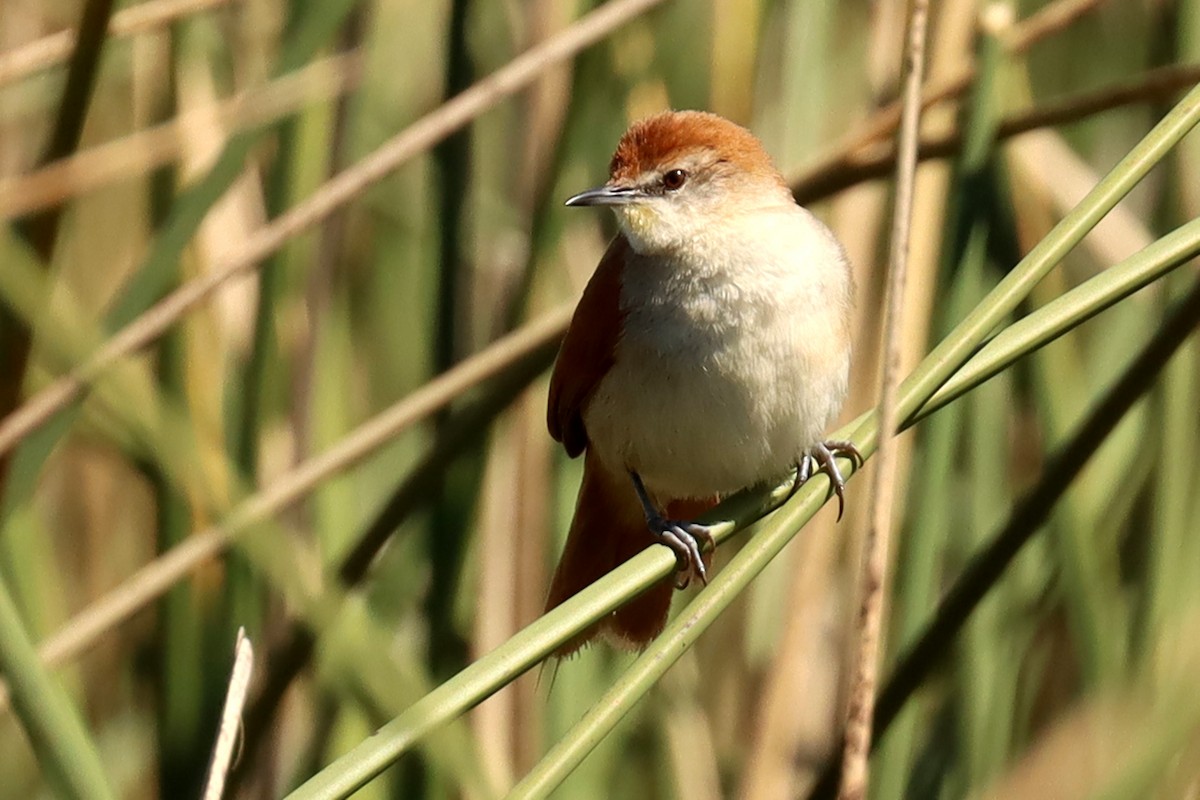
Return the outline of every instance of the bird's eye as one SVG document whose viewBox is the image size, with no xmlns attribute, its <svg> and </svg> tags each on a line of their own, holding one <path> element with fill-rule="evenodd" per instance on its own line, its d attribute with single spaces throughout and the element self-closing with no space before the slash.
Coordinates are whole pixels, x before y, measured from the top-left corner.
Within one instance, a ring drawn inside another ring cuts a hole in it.
<svg viewBox="0 0 1200 800">
<path fill-rule="evenodd" d="M 675 191 L 683 187 L 687 179 L 687 173 L 681 169 L 672 169 L 664 174 L 662 179 L 663 185 L 668 191 Z"/>
</svg>

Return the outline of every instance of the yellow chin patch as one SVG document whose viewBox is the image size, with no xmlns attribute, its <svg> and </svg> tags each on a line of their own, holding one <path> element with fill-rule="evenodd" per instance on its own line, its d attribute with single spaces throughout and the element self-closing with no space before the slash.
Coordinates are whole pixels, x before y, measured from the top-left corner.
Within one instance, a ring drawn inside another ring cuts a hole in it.
<svg viewBox="0 0 1200 800">
<path fill-rule="evenodd" d="M 644 241 L 652 238 L 656 228 L 660 226 L 659 216 L 654 209 L 647 204 L 635 204 L 621 207 L 619 211 L 623 225 L 630 237 Z"/>
</svg>

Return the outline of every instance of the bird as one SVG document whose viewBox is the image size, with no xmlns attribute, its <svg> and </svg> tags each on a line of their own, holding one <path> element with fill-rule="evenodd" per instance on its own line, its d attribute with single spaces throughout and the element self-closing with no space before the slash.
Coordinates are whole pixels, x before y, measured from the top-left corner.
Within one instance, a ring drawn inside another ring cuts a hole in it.
<svg viewBox="0 0 1200 800">
<path fill-rule="evenodd" d="M 546 605 L 548 611 L 655 542 L 672 549 L 678 565 L 674 582 L 666 579 L 563 644 L 554 655 L 566 657 L 600 636 L 629 649 L 644 649 L 665 627 L 674 588 L 685 588 L 692 579 L 706 584 L 713 541 L 710 529 L 694 520 L 732 492 L 794 476 L 795 487 L 819 471 L 827 474 L 842 511 L 844 479 L 834 457 L 863 461 L 853 442 L 824 439 L 824 430 L 839 414 L 847 392 L 851 349 L 852 275 L 844 249 L 827 226 L 797 202 L 761 142 L 746 127 L 704 111 L 666 111 L 635 122 L 622 136 L 610 161 L 608 182 L 568 198 L 567 207 L 611 207 L 619 226 L 580 298 L 556 357 L 548 393 L 547 426 L 571 458 L 584 455 L 583 476 L 566 543 L 551 582 Z"/>
</svg>

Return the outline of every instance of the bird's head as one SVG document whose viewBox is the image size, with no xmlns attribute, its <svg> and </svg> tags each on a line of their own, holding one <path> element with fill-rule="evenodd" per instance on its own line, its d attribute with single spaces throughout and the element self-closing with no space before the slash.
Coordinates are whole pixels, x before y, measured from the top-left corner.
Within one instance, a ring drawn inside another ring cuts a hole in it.
<svg viewBox="0 0 1200 800">
<path fill-rule="evenodd" d="M 610 178 L 603 186 L 577 194 L 566 201 L 567 206 L 613 206 L 622 229 L 636 250 L 643 253 L 667 253 L 737 220 L 743 213 L 794 202 L 788 187 L 757 138 L 746 129 L 719 116 L 703 111 L 664 112 L 635 123 L 621 138 L 610 164 Z"/>
</svg>

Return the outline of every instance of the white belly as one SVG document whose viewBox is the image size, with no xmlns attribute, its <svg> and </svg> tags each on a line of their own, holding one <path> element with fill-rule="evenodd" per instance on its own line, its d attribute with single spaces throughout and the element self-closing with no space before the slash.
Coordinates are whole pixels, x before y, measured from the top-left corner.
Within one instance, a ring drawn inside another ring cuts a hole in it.
<svg viewBox="0 0 1200 800">
<path fill-rule="evenodd" d="M 843 403 L 850 354 L 844 327 L 849 282 L 845 275 L 813 275 L 811 270 L 771 270 L 734 276 L 722 270 L 699 276 L 671 267 L 635 262 L 627 270 L 625 297 L 653 297 L 652 303 L 626 302 L 624 332 L 613 365 L 590 400 L 583 416 L 591 447 L 610 468 L 636 471 L 659 498 L 703 497 L 730 493 L 750 485 L 782 478 L 823 434 Z"/>
</svg>

